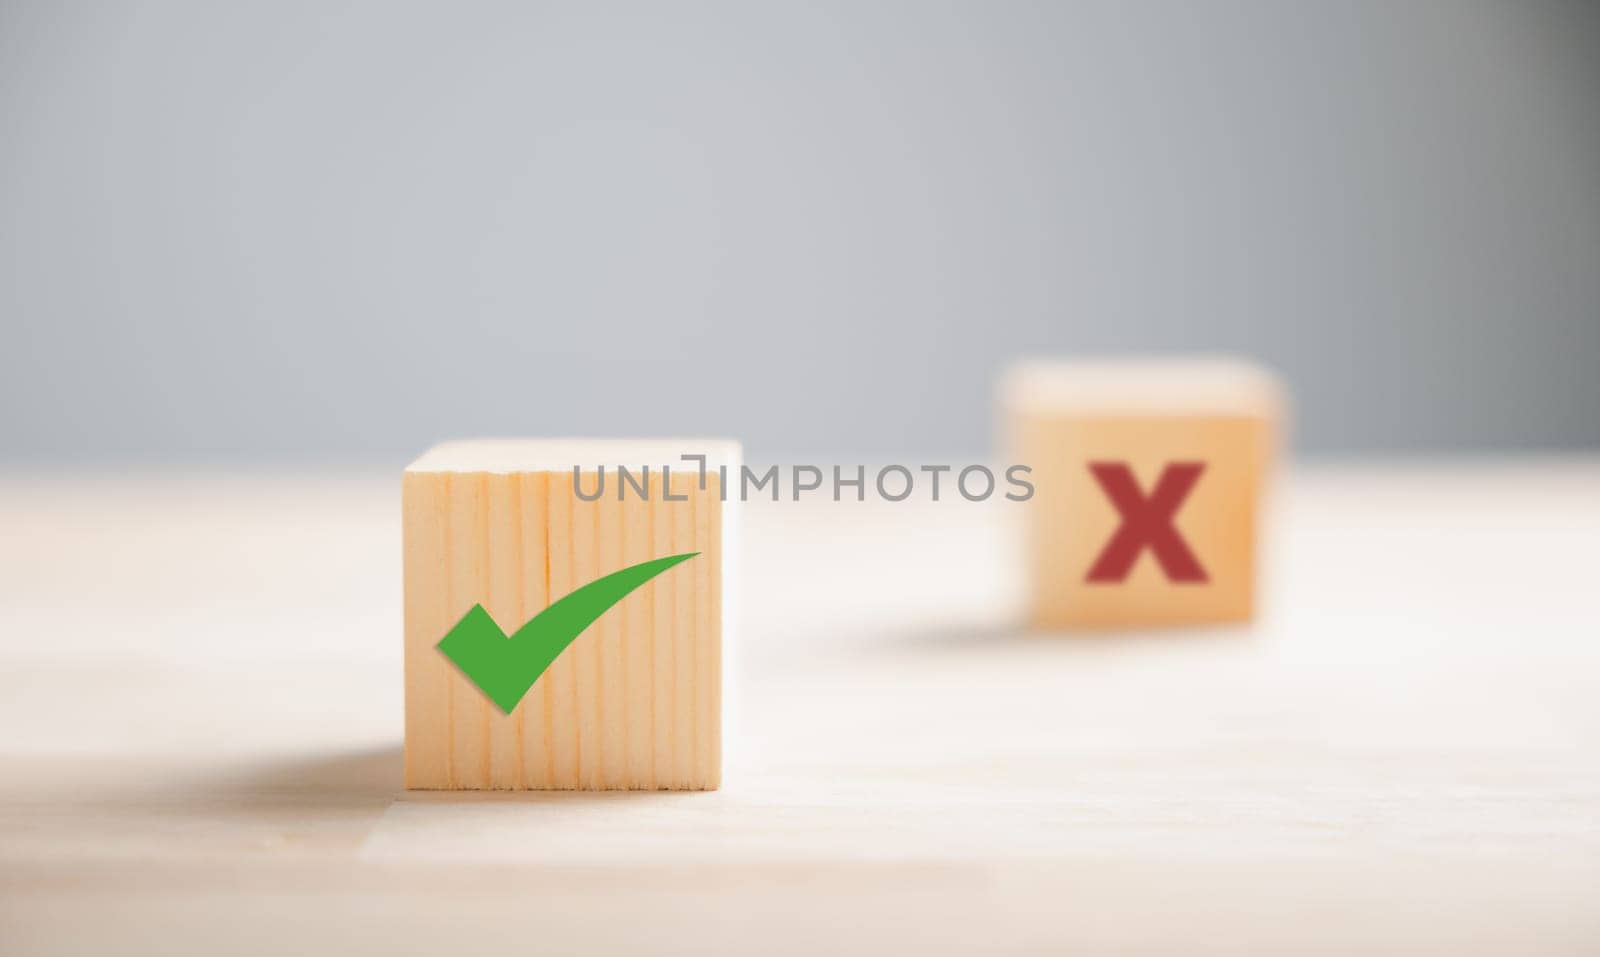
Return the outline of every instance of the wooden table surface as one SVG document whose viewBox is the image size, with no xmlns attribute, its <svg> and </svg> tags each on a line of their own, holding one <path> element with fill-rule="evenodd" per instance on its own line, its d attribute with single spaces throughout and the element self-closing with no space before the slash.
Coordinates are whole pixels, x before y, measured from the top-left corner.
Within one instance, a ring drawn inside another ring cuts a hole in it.
<svg viewBox="0 0 1600 957">
<path fill-rule="evenodd" d="M 476 952 L 487 946 L 529 952 L 1214 952 L 1597 953 L 1600 937 L 1600 461 L 1436 465 L 1300 468 L 1283 482 L 1274 503 L 1263 618 L 1254 628 L 1071 637 L 1015 630 L 1014 517 L 1003 503 L 765 503 L 746 506 L 725 789 L 711 794 L 438 795 L 402 792 L 398 475 L 11 477 L 0 482 L 0 953 Z"/>
</svg>

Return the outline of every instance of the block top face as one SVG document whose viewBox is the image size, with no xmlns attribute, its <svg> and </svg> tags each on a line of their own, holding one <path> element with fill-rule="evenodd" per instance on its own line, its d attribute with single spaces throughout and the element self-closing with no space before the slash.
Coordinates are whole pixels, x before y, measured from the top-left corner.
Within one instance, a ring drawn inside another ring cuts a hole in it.
<svg viewBox="0 0 1600 957">
<path fill-rule="evenodd" d="M 407 473 L 453 472 L 507 474 L 537 472 L 570 472 L 576 467 L 585 472 L 621 466 L 636 470 L 646 465 L 658 469 L 664 466 L 687 473 L 699 469 L 698 460 L 684 461 L 683 455 L 705 455 L 705 467 L 713 472 L 720 466 L 738 467 L 741 459 L 740 445 L 732 440 L 695 438 L 674 439 L 488 438 L 444 442 L 431 448 L 406 468 Z"/>
<path fill-rule="evenodd" d="M 1281 414 L 1285 391 L 1277 376 L 1250 361 L 1224 357 L 1171 358 L 1042 360 L 1021 361 L 1008 369 L 1000 385 L 1001 402 L 1009 411 L 1050 415 L 1128 416 L 1233 416 L 1275 418 Z"/>
</svg>

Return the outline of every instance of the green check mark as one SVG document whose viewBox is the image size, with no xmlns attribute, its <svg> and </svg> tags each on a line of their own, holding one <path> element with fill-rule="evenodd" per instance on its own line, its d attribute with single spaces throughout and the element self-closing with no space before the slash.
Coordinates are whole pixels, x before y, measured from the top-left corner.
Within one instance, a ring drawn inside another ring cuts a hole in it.
<svg viewBox="0 0 1600 957">
<path fill-rule="evenodd" d="M 641 562 L 600 578 L 574 590 L 522 625 L 509 639 L 481 604 L 473 606 L 436 646 L 505 713 L 509 715 L 540 675 L 591 623 L 641 585 L 670 568 L 699 554 L 694 552 Z"/>
</svg>

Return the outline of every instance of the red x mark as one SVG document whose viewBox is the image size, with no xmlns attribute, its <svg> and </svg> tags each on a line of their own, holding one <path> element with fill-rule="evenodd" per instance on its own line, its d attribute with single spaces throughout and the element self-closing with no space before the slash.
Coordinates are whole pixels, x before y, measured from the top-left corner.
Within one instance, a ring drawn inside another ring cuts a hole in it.
<svg viewBox="0 0 1600 957">
<path fill-rule="evenodd" d="M 1141 550 L 1148 545 L 1169 581 L 1205 583 L 1207 574 L 1171 522 L 1206 466 L 1199 462 L 1173 462 L 1166 466 L 1148 498 L 1142 496 L 1130 467 L 1125 462 L 1091 462 L 1088 467 L 1121 516 L 1122 524 L 1105 546 L 1087 574 L 1086 581 L 1093 583 L 1117 583 L 1125 580 Z"/>
</svg>

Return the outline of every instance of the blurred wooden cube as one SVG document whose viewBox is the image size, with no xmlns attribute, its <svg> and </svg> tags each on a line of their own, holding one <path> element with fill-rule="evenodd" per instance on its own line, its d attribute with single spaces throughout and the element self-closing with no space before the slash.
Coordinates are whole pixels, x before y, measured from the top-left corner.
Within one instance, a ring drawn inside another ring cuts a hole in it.
<svg viewBox="0 0 1600 957">
<path fill-rule="evenodd" d="M 1099 628 L 1196 624 L 1250 620 L 1255 610 L 1258 521 L 1267 480 L 1280 443 L 1285 401 L 1277 378 L 1244 360 L 1196 359 L 1025 361 L 1008 370 L 1000 390 L 1010 462 L 1031 466 L 1035 493 L 1024 505 L 1030 622 L 1040 628 Z"/>
<path fill-rule="evenodd" d="M 737 488 L 740 454 L 733 442 L 694 440 L 475 440 L 438 445 L 406 468 L 403 483 L 405 626 L 405 782 L 410 789 L 716 789 L 721 776 L 723 594 L 729 503 L 722 502 L 722 466 Z M 550 665 L 507 715 L 436 646 L 478 604 L 508 635 L 574 589 L 639 562 L 699 551 L 640 586 L 595 620 Z M 680 460 L 685 453 L 707 456 L 704 481 L 696 464 Z M 597 486 L 604 466 L 604 492 L 591 502 Z M 621 480 L 618 465 L 627 467 L 631 482 Z"/>
</svg>

